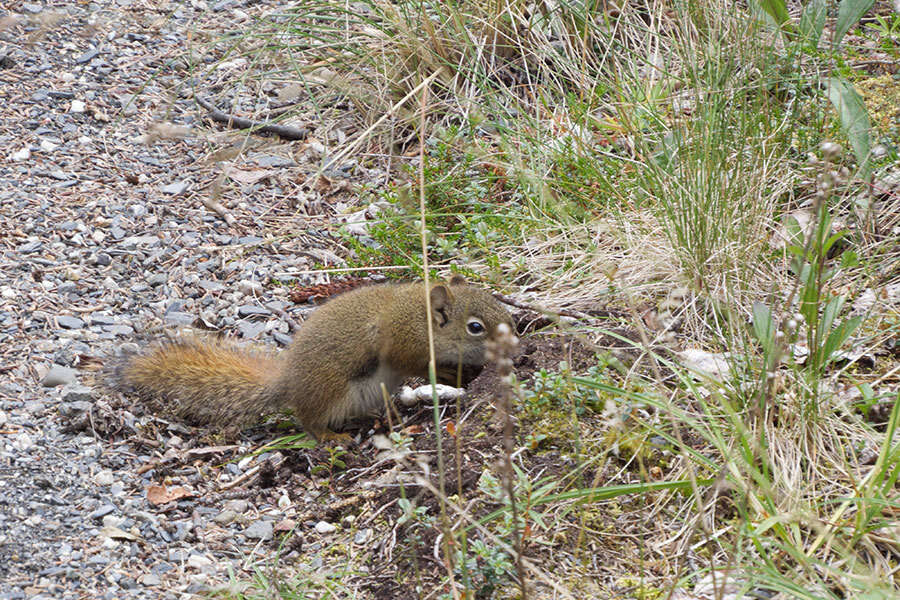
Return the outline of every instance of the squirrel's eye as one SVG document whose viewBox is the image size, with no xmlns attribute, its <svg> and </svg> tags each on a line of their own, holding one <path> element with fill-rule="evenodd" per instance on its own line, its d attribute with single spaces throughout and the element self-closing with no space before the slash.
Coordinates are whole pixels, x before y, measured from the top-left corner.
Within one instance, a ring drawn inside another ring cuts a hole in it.
<svg viewBox="0 0 900 600">
<path fill-rule="evenodd" d="M 470 317 L 467 323 L 467 330 L 470 335 L 477 336 L 483 335 L 485 332 L 485 327 L 483 322 L 479 319 L 475 317 Z"/>
</svg>

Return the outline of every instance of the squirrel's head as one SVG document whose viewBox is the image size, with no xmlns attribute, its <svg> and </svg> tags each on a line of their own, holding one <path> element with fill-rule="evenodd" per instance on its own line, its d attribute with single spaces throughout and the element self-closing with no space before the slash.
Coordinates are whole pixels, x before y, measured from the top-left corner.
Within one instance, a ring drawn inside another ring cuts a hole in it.
<svg viewBox="0 0 900 600">
<path fill-rule="evenodd" d="M 498 326 L 502 323 L 508 324 L 510 331 L 515 332 L 515 327 L 512 318 L 500 303 L 486 290 L 468 284 L 464 277 L 455 274 L 446 284 L 438 284 L 432 287 L 430 294 L 431 309 L 434 327 L 434 338 L 437 378 L 440 383 L 451 385 L 466 385 L 478 375 L 486 364 L 486 345 L 497 333 Z"/>
</svg>

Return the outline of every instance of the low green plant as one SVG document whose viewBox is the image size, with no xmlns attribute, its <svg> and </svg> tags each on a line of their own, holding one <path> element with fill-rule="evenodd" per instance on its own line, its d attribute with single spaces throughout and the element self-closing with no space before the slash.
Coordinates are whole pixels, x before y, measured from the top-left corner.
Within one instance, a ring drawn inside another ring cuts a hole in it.
<svg viewBox="0 0 900 600">
<path fill-rule="evenodd" d="M 496 592 L 512 586 L 515 571 L 515 567 L 509 554 L 495 546 L 478 539 L 468 542 L 467 547 L 461 547 L 457 552 L 455 563 L 457 567 L 457 575 L 465 582 L 466 598 L 474 600 L 485 600 L 493 597 Z M 453 598 L 449 593 L 441 597 L 448 599 Z"/>
<path fill-rule="evenodd" d="M 529 417 L 538 418 L 552 411 L 571 410 L 576 418 L 590 411 L 597 413 L 603 410 L 603 402 L 594 391 L 578 383 L 573 377 L 574 376 L 567 362 L 560 362 L 557 371 L 539 370 L 533 374 L 530 382 L 521 389 L 521 406 Z M 605 364 L 597 364 L 588 368 L 581 376 L 601 381 L 608 381 Z"/>
<path fill-rule="evenodd" d="M 840 157 L 840 147 L 832 143 L 823 143 L 822 147 L 825 161 L 821 164 L 813 209 L 813 218 L 806 234 L 795 218 L 789 217 L 787 222 L 788 240 L 787 250 L 791 256 L 790 267 L 796 279 L 796 314 L 792 305 L 784 309 L 790 315 L 777 324 L 770 308 L 758 301 L 753 308 L 753 330 L 766 358 L 763 373 L 771 377 L 785 352 L 792 348 L 796 349 L 799 336 L 803 333 L 809 350 L 802 366 L 809 382 L 807 387 L 810 404 L 807 408 L 817 414 L 817 400 L 821 385 L 817 384 L 823 377 L 826 367 L 835 359 L 838 351 L 865 319 L 860 315 L 840 319 L 846 300 L 844 294 L 830 294 L 829 281 L 835 276 L 840 264 L 851 265 L 856 262 L 855 254 L 840 261 L 830 258 L 837 244 L 844 236 L 844 232 L 833 232 L 829 203 L 836 185 L 840 184 L 843 176 L 834 165 Z M 791 293 L 788 303 L 795 297 Z"/>
<path fill-rule="evenodd" d="M 873 33 L 867 36 L 878 44 L 879 48 L 890 56 L 895 60 L 900 60 L 900 13 L 895 12 L 891 14 L 882 15 L 878 14 L 874 15 L 874 21 L 867 22 L 867 28 L 871 29 Z"/>
<path fill-rule="evenodd" d="M 345 449 L 339 446 L 333 446 L 327 445 L 322 447 L 324 447 L 328 455 L 326 464 L 322 465 L 314 465 L 311 469 L 311 473 L 316 474 L 327 474 L 329 478 L 332 477 L 339 471 L 345 470 L 347 466 L 343 458 L 348 453 Z"/>
</svg>

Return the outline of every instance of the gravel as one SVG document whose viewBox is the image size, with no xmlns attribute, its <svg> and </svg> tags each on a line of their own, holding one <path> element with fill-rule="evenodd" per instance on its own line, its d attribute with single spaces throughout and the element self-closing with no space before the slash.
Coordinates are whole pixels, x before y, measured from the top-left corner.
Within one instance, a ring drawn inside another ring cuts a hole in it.
<svg viewBox="0 0 900 600">
<path fill-rule="evenodd" d="M 236 337 L 271 345 L 288 343 L 290 330 L 283 310 L 299 321 L 307 307 L 295 308 L 284 285 L 269 285 L 274 274 L 304 273 L 314 267 L 311 250 L 337 258 L 325 219 L 320 230 L 299 216 L 291 198 L 306 197 L 305 210 L 330 218 L 356 202 L 352 189 L 300 188 L 319 166 L 295 161 L 303 142 L 287 144 L 275 139 L 251 138 L 247 146 L 252 168 L 271 170 L 271 176 L 251 186 L 228 187 L 220 201 L 234 218 L 231 223 L 202 204 L 223 166 L 207 160 L 210 138 L 197 133 L 149 142 L 146 134 L 163 119 L 171 119 L 186 131 L 208 126 L 191 98 L 179 94 L 190 74 L 172 71 L 172 59 L 187 48 L 190 31 L 246 28 L 255 17 L 282 4 L 274 0 L 219 2 L 172 1 L 161 11 L 152 3 L 29 2 L 0 12 L 16 21 L 0 29 L 0 81 L 8 93 L 0 113 L 0 231 L 0 373 L 0 598 L 179 598 L 229 580 L 229 572 L 248 572 L 247 552 L 278 553 L 275 525 L 299 511 L 280 489 L 269 495 L 245 490 L 240 479 L 279 455 L 250 456 L 241 469 L 233 462 L 256 447 L 246 441 L 221 448 L 208 445 L 183 423 L 169 421 L 126 398 L 105 391 L 95 366 L 181 327 L 200 323 Z M 284 280 L 317 285 L 325 276 L 286 275 Z M 162 484 L 172 499 L 155 505 L 150 492 Z M 294 490 L 309 484 L 293 477 L 278 483 Z M 199 476 L 198 461 L 209 461 L 208 477 Z M 247 539 L 272 543 L 253 550 Z"/>
</svg>

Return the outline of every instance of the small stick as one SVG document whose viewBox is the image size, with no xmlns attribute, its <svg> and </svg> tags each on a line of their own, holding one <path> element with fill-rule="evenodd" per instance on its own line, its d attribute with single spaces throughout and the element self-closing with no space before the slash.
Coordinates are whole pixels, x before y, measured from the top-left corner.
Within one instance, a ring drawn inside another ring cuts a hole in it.
<svg viewBox="0 0 900 600">
<path fill-rule="evenodd" d="M 309 134 L 308 128 L 297 128 L 284 125 L 256 121 L 228 114 L 219 110 L 209 102 L 198 95 L 193 97 L 199 105 L 209 112 L 209 116 L 215 121 L 225 124 L 230 127 L 240 129 L 251 129 L 255 133 L 261 132 L 274 134 L 284 139 L 299 140 L 304 140 Z"/>
<path fill-rule="evenodd" d="M 496 293 L 491 295 L 493 295 L 497 300 L 514 307 L 539 313 L 548 316 L 562 316 L 585 320 L 589 320 L 593 318 L 591 315 L 578 311 L 566 310 L 568 309 L 553 310 L 521 303 L 509 297 Z"/>
<path fill-rule="evenodd" d="M 223 205 L 213 198 L 201 198 L 202 204 L 217 214 L 229 225 L 233 225 L 236 221 L 235 217 L 230 213 L 227 210 Z"/>
</svg>

